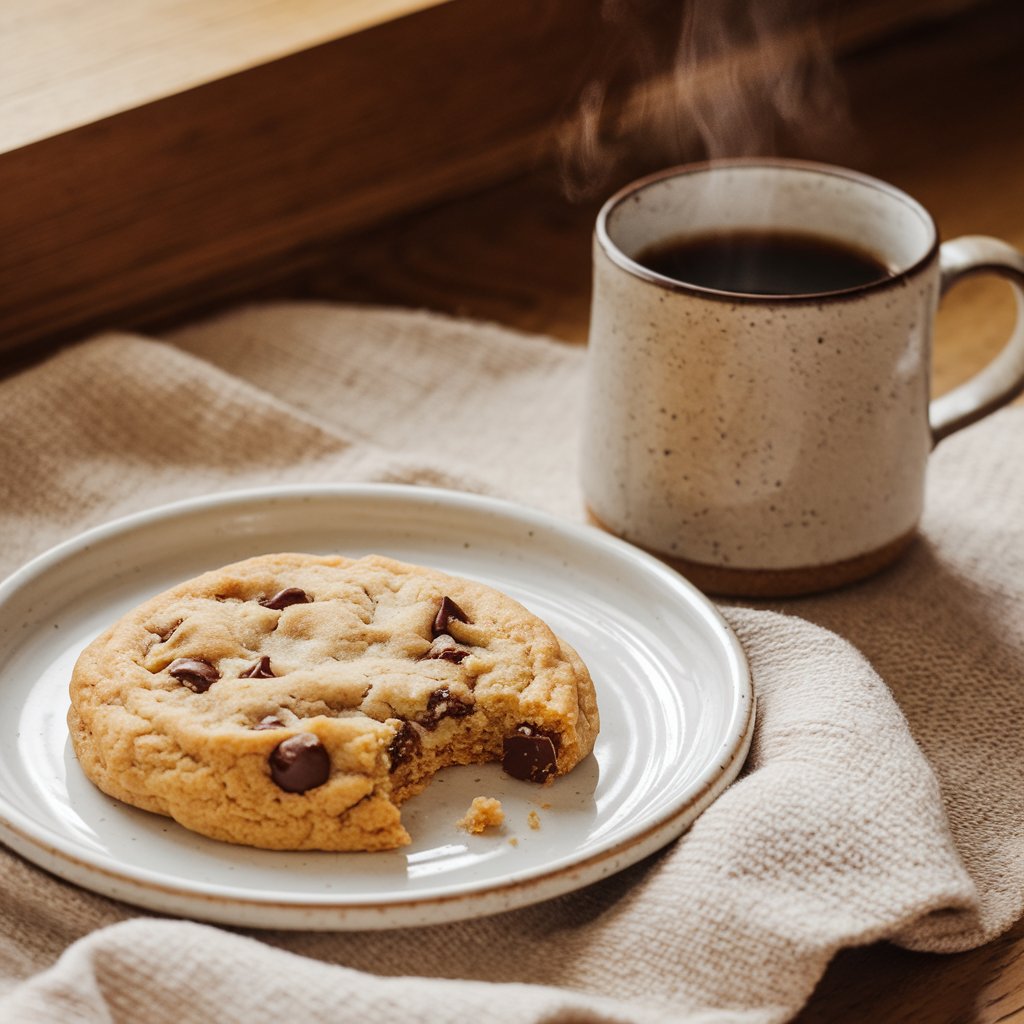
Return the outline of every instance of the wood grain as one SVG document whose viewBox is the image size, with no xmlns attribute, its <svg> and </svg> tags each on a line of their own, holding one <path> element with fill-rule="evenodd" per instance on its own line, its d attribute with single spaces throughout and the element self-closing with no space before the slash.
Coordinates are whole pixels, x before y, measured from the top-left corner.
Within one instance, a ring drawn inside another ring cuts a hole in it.
<svg viewBox="0 0 1024 1024">
<path fill-rule="evenodd" d="M 542 140 L 577 78 L 589 47 L 608 29 L 589 0 L 520 0 L 514 5 L 494 5 L 488 0 L 458 0 L 412 15 L 6 153 L 0 161 L 0 345 L 10 347 L 110 325 L 134 323 L 157 311 L 189 307 L 200 285 L 205 295 L 217 291 L 221 278 L 257 273 L 341 232 L 503 178 L 535 161 Z"/>
<path fill-rule="evenodd" d="M 86 4 L 77 0 L 33 0 L 0 6 L 0 154 L 231 75 L 435 5 L 445 0 L 255 0 L 107 0 Z"/>
<path fill-rule="evenodd" d="M 214 296 L 233 297 L 308 260 L 308 250 L 354 229 L 500 181 L 535 166 L 554 144 L 587 82 L 610 78 L 607 111 L 617 110 L 637 80 L 611 70 L 636 72 L 642 45 L 620 15 L 632 5 L 606 5 L 593 0 L 333 0 L 217 0 L 118 0 L 96 5 L 74 0 L 41 0 L 0 9 L 0 351 L 58 342 L 108 327 L 149 327 L 161 317 L 191 314 Z M 847 49 L 937 14 L 932 0 L 848 0 L 834 29 L 837 44 Z M 766 53 L 777 67 L 797 59 L 808 39 L 800 22 L 778 30 L 772 46 L 688 63 L 686 81 L 706 95 L 742 66 L 759 69 Z M 663 58 L 672 56 L 679 5 L 634 4 Z M 667 83 L 648 70 L 654 86 L 639 93 L 648 108 Z M 616 144 L 628 153 L 654 135 L 642 130 Z M 981 0 L 943 0 L 940 11 L 967 9 Z M 685 111 L 672 130 L 684 137 Z"/>
<path fill-rule="evenodd" d="M 798 1018 L 799 1024 L 857 1024 L 868 1021 L 890 1024 L 1010 1024 L 1024 1020 L 1024 922 L 1019 922 L 1011 931 L 983 947 L 966 953 L 944 956 L 912 953 L 885 944 L 839 954 L 805 1010 Z"/>
</svg>

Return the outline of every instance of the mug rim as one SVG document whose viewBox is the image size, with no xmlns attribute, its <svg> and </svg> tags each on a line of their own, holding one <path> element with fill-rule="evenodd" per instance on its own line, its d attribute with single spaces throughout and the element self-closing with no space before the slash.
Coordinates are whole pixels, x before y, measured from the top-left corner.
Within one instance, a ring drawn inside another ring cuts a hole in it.
<svg viewBox="0 0 1024 1024">
<path fill-rule="evenodd" d="M 637 278 L 666 290 L 722 302 L 768 305 L 818 304 L 857 298 L 865 294 L 897 287 L 924 270 L 936 259 L 940 244 L 938 230 L 933 217 L 921 203 L 899 188 L 871 175 L 838 165 L 788 158 L 750 157 L 709 160 L 673 166 L 636 179 L 614 193 L 602 206 L 597 216 L 594 235 L 603 252 L 616 266 Z M 809 293 L 773 294 L 727 291 L 681 281 L 658 273 L 626 255 L 611 238 L 608 232 L 608 221 L 613 212 L 632 196 L 666 179 L 723 168 L 744 166 L 782 169 L 839 177 L 882 192 L 905 203 L 920 215 L 931 233 L 931 243 L 923 255 L 904 270 L 876 280 L 842 289 Z"/>
</svg>

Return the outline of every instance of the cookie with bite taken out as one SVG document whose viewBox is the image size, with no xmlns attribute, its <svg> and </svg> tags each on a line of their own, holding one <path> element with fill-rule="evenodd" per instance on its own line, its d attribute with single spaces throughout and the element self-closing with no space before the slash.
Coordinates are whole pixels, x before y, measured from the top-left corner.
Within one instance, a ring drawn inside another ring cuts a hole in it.
<svg viewBox="0 0 1024 1024">
<path fill-rule="evenodd" d="M 119 620 L 82 653 L 73 671 L 68 722 L 75 752 L 86 775 L 105 793 L 138 807 L 172 817 L 188 829 L 228 842 L 273 849 L 382 850 L 408 843 L 398 805 L 427 785 L 436 771 L 447 765 L 499 761 L 511 776 L 539 783 L 569 771 L 592 750 L 600 723 L 592 680 L 578 654 L 516 600 L 482 584 L 386 558 L 269 554 L 214 570 L 154 597 Z"/>
</svg>

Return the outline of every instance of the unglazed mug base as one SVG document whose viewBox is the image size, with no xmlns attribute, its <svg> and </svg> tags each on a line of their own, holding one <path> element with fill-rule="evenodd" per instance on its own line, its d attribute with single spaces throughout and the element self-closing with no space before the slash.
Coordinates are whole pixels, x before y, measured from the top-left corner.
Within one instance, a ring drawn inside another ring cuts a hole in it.
<svg viewBox="0 0 1024 1024">
<path fill-rule="evenodd" d="M 723 597 L 764 598 L 799 597 L 832 590 L 867 579 L 892 565 L 911 545 L 918 535 L 915 527 L 882 546 L 854 557 L 826 564 L 783 569 L 736 568 L 705 564 L 681 559 L 642 545 L 636 545 L 669 565 L 705 593 Z M 616 534 L 587 507 L 587 520 L 607 533 Z"/>
</svg>

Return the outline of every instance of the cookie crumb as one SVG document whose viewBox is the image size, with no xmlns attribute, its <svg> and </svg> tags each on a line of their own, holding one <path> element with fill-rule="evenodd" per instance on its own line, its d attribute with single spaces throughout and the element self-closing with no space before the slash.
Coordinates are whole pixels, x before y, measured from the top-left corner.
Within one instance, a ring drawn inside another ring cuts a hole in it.
<svg viewBox="0 0 1024 1024">
<path fill-rule="evenodd" d="M 480 834 L 490 827 L 500 827 L 504 821 L 504 814 L 500 800 L 492 798 L 479 796 L 474 798 L 465 816 L 457 823 L 458 827 L 472 834 Z"/>
<path fill-rule="evenodd" d="M 548 803 L 543 803 L 539 806 L 544 810 L 550 810 L 552 806 L 552 804 Z"/>
<path fill-rule="evenodd" d="M 526 819 L 531 830 L 539 830 L 541 827 L 541 823 L 540 818 L 536 811 L 531 810 Z"/>
<path fill-rule="evenodd" d="M 519 843 L 518 839 L 516 837 L 512 837 L 508 839 L 509 845 L 514 847 L 518 847 Z"/>
</svg>

